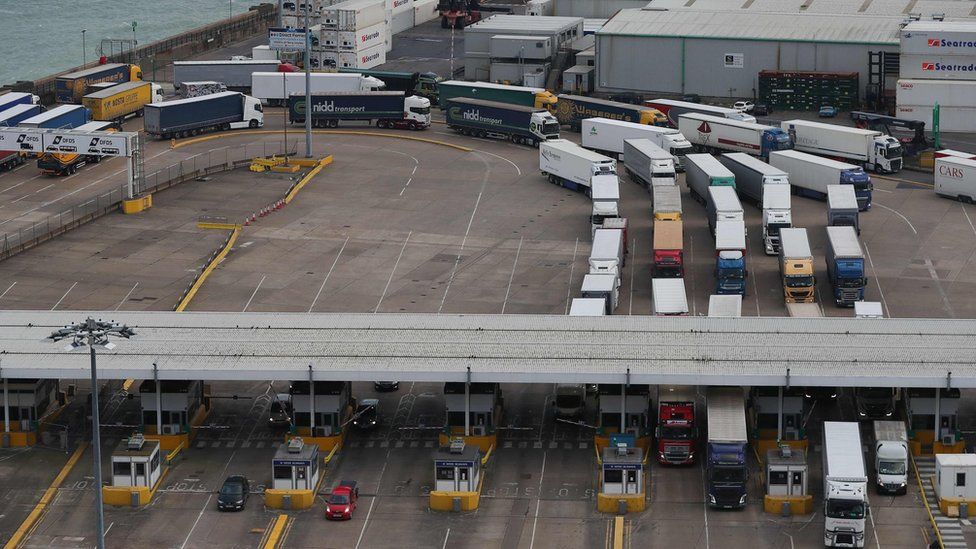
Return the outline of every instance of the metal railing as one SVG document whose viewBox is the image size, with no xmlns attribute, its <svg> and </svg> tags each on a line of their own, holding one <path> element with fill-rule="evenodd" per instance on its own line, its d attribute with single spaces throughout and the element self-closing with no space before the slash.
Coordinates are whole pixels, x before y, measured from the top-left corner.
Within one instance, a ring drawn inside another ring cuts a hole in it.
<svg viewBox="0 0 976 549">
<path fill-rule="evenodd" d="M 75 204 L 64 210 L 16 230 L 0 234 L 0 260 L 6 259 L 86 223 L 119 209 L 125 195 L 127 186 L 123 183 L 105 192 Z M 249 165 L 253 158 L 284 154 L 283 142 L 261 142 L 230 148 L 222 148 L 194 155 L 149 174 L 141 181 L 136 181 L 135 190 L 137 196 L 157 192 L 186 181 Z M 294 155 L 299 143 L 289 143 L 288 153 Z"/>
</svg>

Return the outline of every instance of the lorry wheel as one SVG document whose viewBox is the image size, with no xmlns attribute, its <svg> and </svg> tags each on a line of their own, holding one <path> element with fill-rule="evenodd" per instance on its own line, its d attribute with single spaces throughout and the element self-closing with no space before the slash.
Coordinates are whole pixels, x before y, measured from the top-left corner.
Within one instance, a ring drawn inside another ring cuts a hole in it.
<svg viewBox="0 0 976 549">
<path fill-rule="evenodd" d="M 136 117 L 140 118 L 144 116 L 144 109 L 138 109 L 140 110 L 136 111 Z"/>
<path fill-rule="evenodd" d="M 337 128 L 339 125 L 339 121 L 337 120 L 332 120 L 328 122 L 330 122 L 330 126 L 333 128 Z"/>
<path fill-rule="evenodd" d="M 442 17 L 441 20 L 441 28 L 445 28 L 444 29 L 448 28 L 448 21 L 447 17 Z"/>
<path fill-rule="evenodd" d="M 258 121 L 254 119 L 251 119 L 249 122 L 249 128 L 254 129 L 256 129 L 258 126 Z"/>
</svg>

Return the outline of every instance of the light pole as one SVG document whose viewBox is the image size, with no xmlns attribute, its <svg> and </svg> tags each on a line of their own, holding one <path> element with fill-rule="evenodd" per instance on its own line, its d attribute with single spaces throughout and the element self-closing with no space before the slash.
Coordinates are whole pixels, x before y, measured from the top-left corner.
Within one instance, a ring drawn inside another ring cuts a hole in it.
<svg viewBox="0 0 976 549">
<path fill-rule="evenodd" d="M 312 145 L 311 140 L 312 117 L 311 116 L 311 94 L 310 71 L 310 60 L 311 54 L 310 50 L 311 42 L 311 38 L 309 24 L 309 13 L 312 2 L 305 3 L 305 54 L 304 58 L 305 70 L 305 85 L 306 89 L 305 98 L 305 104 L 306 158 L 309 159 L 312 157 L 311 150 Z"/>
<path fill-rule="evenodd" d="M 87 29 L 82 29 L 81 32 L 82 36 L 83 48 L 83 63 L 82 67 L 83 67 L 87 64 L 86 39 L 86 35 Z"/>
<path fill-rule="evenodd" d="M 232 18 L 232 0 L 228 0 L 229 16 L 229 18 Z"/>
<path fill-rule="evenodd" d="M 109 341 L 109 336 L 123 337 L 127 339 L 135 335 L 134 331 L 126 325 L 119 325 L 114 322 L 97 321 L 89 317 L 84 322 L 66 326 L 52 333 L 48 338 L 56 342 L 71 338 L 71 343 L 65 348 L 70 351 L 87 345 L 90 351 L 91 371 L 92 440 L 93 464 L 95 481 L 97 530 L 96 549 L 104 549 L 104 526 L 100 453 L 99 412 L 96 361 L 96 345 L 111 350 L 116 346 Z"/>
</svg>

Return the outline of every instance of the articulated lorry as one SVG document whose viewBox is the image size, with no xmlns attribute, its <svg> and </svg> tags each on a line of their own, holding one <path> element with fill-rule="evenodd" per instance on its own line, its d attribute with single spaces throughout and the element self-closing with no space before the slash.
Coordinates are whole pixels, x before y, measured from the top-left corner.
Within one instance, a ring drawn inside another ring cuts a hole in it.
<svg viewBox="0 0 976 549">
<path fill-rule="evenodd" d="M 615 274 L 586 274 L 584 276 L 581 288 L 581 298 L 598 298 L 604 301 L 605 305 L 605 314 L 611 315 L 618 305 L 619 297 L 619 290 L 620 282 Z"/>
<path fill-rule="evenodd" d="M 205 61 L 173 61 L 173 85 L 179 92 L 185 82 L 216 81 L 225 85 L 228 90 L 250 93 L 252 84 L 252 74 L 256 72 L 292 72 L 283 70 L 281 63 L 276 60 L 209 60 Z"/>
<path fill-rule="evenodd" d="M 877 420 L 873 422 L 874 438 L 874 468 L 877 475 L 876 480 L 876 489 L 879 494 L 907 494 L 909 462 L 909 450 L 906 426 L 903 421 Z"/>
<path fill-rule="evenodd" d="M 136 65 L 116 63 L 110 63 L 58 76 L 55 81 L 55 98 L 58 103 L 72 103 L 77 104 L 81 102 L 82 98 L 93 84 L 110 82 L 119 83 L 141 80 L 143 76 L 141 68 Z"/>
<path fill-rule="evenodd" d="M 142 81 L 125 82 L 106 89 L 85 95 L 82 99 L 82 104 L 91 111 L 93 121 L 109 121 L 119 124 L 126 118 L 134 116 L 143 116 L 145 105 L 155 103 L 161 103 L 163 99 L 162 87 L 158 84 Z"/>
<path fill-rule="evenodd" d="M 457 97 L 450 99 L 442 99 L 441 104 L 446 110 L 446 123 L 449 128 L 461 134 L 510 140 L 514 143 L 536 147 L 542 142 L 559 139 L 559 124 L 553 115 L 543 108 L 525 106 L 486 100 Z"/>
<path fill-rule="evenodd" d="M 827 215 L 827 226 L 848 226 L 853 227 L 856 233 L 860 235 L 859 218 L 859 211 L 855 192 L 852 186 L 848 185 L 827 185 L 827 200 L 828 204 Z"/>
<path fill-rule="evenodd" d="M 654 219 L 653 224 L 653 278 L 664 278 L 683 277 L 683 223 L 680 219 L 674 220 Z"/>
<path fill-rule="evenodd" d="M 302 95 L 306 93 L 305 74 L 296 72 L 254 72 L 251 76 L 251 95 L 259 99 L 266 104 L 276 106 L 285 105 L 291 95 Z M 334 93 L 351 93 L 373 91 L 386 91 L 385 82 L 374 77 L 347 73 L 328 73 L 316 72 L 310 74 L 310 80 L 312 95 L 326 95 Z"/>
<path fill-rule="evenodd" d="M 779 270 L 783 285 L 785 303 L 811 303 L 815 301 L 815 280 L 813 266 L 813 258 L 805 228 L 789 228 L 780 230 L 781 243 L 779 255 Z"/>
<path fill-rule="evenodd" d="M 763 238 L 765 255 L 778 255 L 780 248 L 780 230 L 792 227 L 791 202 L 791 185 L 773 184 L 765 184 L 763 192 L 762 215 Z"/>
<path fill-rule="evenodd" d="M 746 506 L 747 494 L 748 468 L 746 454 L 748 443 L 748 435 L 746 423 L 745 401 L 742 389 L 738 387 L 709 387 L 706 394 L 707 416 L 707 463 L 706 470 L 708 503 L 714 507 L 734 509 Z"/>
<path fill-rule="evenodd" d="M 607 274 L 614 275 L 619 287 L 624 261 L 623 235 L 620 229 L 599 229 L 594 232 L 590 256 L 588 261 L 589 265 L 589 274 Z"/>
<path fill-rule="evenodd" d="M 795 119 L 781 122 L 781 128 L 787 132 L 796 150 L 824 156 L 857 164 L 869 170 L 879 173 L 895 173 L 901 170 L 902 166 L 903 147 L 897 139 L 877 131 L 805 120 Z"/>
<path fill-rule="evenodd" d="M 683 278 L 652 278 L 653 312 L 655 316 L 683 316 L 688 315 L 689 311 L 687 297 Z"/>
<path fill-rule="evenodd" d="M 659 463 L 665 465 L 689 465 L 694 463 L 696 456 L 695 452 L 698 435 L 698 427 L 696 415 L 696 389 L 692 386 L 664 386 L 658 385 L 658 393 L 655 435 L 656 457 Z"/>
<path fill-rule="evenodd" d="M 728 186 L 734 188 L 735 184 L 734 174 L 724 166 L 710 154 L 692 154 L 686 156 L 686 182 L 693 198 L 705 205 L 709 186 Z"/>
<path fill-rule="evenodd" d="M 868 507 L 867 492 L 867 480 L 858 423 L 825 421 L 823 425 L 823 445 L 822 449 L 824 490 L 824 544 L 828 547 L 855 547 L 860 548 L 865 546 L 865 519 Z"/>
<path fill-rule="evenodd" d="M 651 125 L 663 127 L 667 127 L 667 118 L 658 110 L 648 107 L 578 95 L 560 94 L 555 107 L 555 113 L 561 124 L 570 126 L 573 131 L 580 131 L 583 119 L 593 118 L 604 118 L 646 125 Z"/>
<path fill-rule="evenodd" d="M 972 203 L 976 202 L 976 160 L 948 156 L 935 159 L 935 191 L 937 195 L 962 201 Z"/>
<path fill-rule="evenodd" d="M 757 158 L 744 153 L 725 153 L 718 157 L 719 161 L 735 175 L 736 189 L 740 196 L 760 206 L 763 202 L 763 192 L 765 185 L 776 184 L 789 185 L 789 175 L 785 172 L 768 164 Z"/>
<path fill-rule="evenodd" d="M 43 112 L 43 107 L 38 104 L 18 104 L 0 112 L 0 127 L 13 127 L 17 126 L 23 121 L 35 117 Z"/>
<path fill-rule="evenodd" d="M 859 210 L 864 211 L 871 209 L 873 186 L 869 177 L 861 167 L 798 151 L 775 151 L 770 154 L 769 161 L 771 165 L 788 173 L 793 192 L 799 195 L 822 200 L 827 198 L 827 185 L 853 185 L 856 194 Z"/>
<path fill-rule="evenodd" d="M 364 76 L 378 79 L 385 83 L 387 91 L 402 91 L 409 95 L 417 95 L 429 99 L 433 105 L 439 103 L 439 84 L 445 80 L 434 72 L 405 72 L 350 68 L 339 68 L 338 73 L 358 73 Z"/>
<path fill-rule="evenodd" d="M 727 294 L 734 294 L 745 295 L 747 270 L 746 269 L 746 232 L 744 222 L 740 220 L 721 220 L 716 224 L 715 231 L 716 265 L 715 270 L 716 284 L 714 293 L 722 295 Z"/>
<path fill-rule="evenodd" d="M 588 118 L 581 121 L 581 142 L 582 146 L 618 160 L 626 160 L 626 140 L 646 140 L 660 149 L 660 144 L 670 130 L 636 123 L 606 118 Z M 671 155 L 672 162 L 677 161 L 675 156 Z"/>
<path fill-rule="evenodd" d="M 446 109 L 451 99 L 469 98 L 542 109 L 552 112 L 556 108 L 557 97 L 543 88 L 498 84 L 487 82 L 470 82 L 455 80 L 448 80 L 438 83 L 439 103 L 442 109 Z"/>
<path fill-rule="evenodd" d="M 542 175 L 547 177 L 549 182 L 573 190 L 580 191 L 590 197 L 595 180 L 610 180 L 617 183 L 616 166 L 616 161 L 612 159 L 583 148 L 570 141 L 562 139 L 555 139 L 539 144 L 539 164 Z"/>
<path fill-rule="evenodd" d="M 16 105 L 34 105 L 39 104 L 40 101 L 39 96 L 33 94 L 22 92 L 9 92 L 0 96 L 0 113 L 7 110 Z"/>
<path fill-rule="evenodd" d="M 678 130 L 701 152 L 742 152 L 768 159 L 771 151 L 785 150 L 793 148 L 789 136 L 785 131 L 777 127 L 733 120 L 727 118 L 695 113 L 690 113 L 679 116 Z"/>
<path fill-rule="evenodd" d="M 828 239 L 825 258 L 828 276 L 832 287 L 835 301 L 838 306 L 853 307 L 856 302 L 864 300 L 864 294 L 867 281 L 865 274 L 865 258 L 856 233 L 852 226 L 830 226 L 826 228 Z"/>
<path fill-rule="evenodd" d="M 680 220 L 682 217 L 682 209 L 680 189 L 676 186 L 671 186 L 663 185 L 661 186 L 656 186 L 652 188 L 653 216 L 654 220 Z"/>
<path fill-rule="evenodd" d="M 430 127 L 430 102 L 425 98 L 414 96 L 405 97 L 403 92 L 378 91 L 322 94 L 311 96 L 311 109 L 312 127 L 338 127 L 341 121 L 364 121 L 370 124 L 375 123 L 378 128 L 391 128 L 417 130 L 422 130 Z M 293 124 L 305 123 L 306 109 L 306 95 L 294 95 L 289 97 L 288 106 L 289 121 Z"/>
<path fill-rule="evenodd" d="M 726 295 L 714 294 L 709 297 L 708 317 L 729 318 L 737 318 L 742 316 L 742 295 Z"/>
<path fill-rule="evenodd" d="M 732 108 L 676 100 L 662 99 L 646 100 L 643 105 L 659 110 L 666 116 L 671 127 L 677 127 L 679 116 L 684 114 L 695 113 L 703 114 L 752 123 L 756 123 L 756 117 Z"/>
<path fill-rule="evenodd" d="M 785 305 L 787 310 L 788 316 L 794 318 L 820 318 L 824 316 L 819 304 L 814 302 L 802 303 L 793 303 L 787 302 Z M 808 388 L 807 398 L 813 398 L 814 392 L 817 388 Z M 833 392 L 829 395 L 831 399 L 836 398 L 836 391 Z"/>
<path fill-rule="evenodd" d="M 569 316 L 606 316 L 605 299 L 590 298 L 573 298 L 570 307 Z"/>
<path fill-rule="evenodd" d="M 654 186 L 665 185 L 677 185 L 677 180 L 674 157 L 669 153 L 649 139 L 644 138 L 624 139 L 624 161 L 627 171 L 635 182 L 639 183 L 650 192 Z"/>
<path fill-rule="evenodd" d="M 604 228 L 609 220 L 620 218 L 618 206 L 620 201 L 619 184 L 617 176 L 602 175 L 592 178 L 591 185 L 592 212 L 590 217 L 591 225 L 591 236 L 596 229 Z M 625 251 L 626 253 L 626 231 L 625 227 L 615 227 L 624 230 Z"/>
<path fill-rule="evenodd" d="M 82 125 L 90 121 L 91 112 L 83 106 L 79 105 L 61 105 L 21 121 L 17 126 L 30 128 L 51 129 L 72 129 Z"/>
<path fill-rule="evenodd" d="M 99 163 L 102 159 L 101 155 L 87 154 L 74 150 L 76 146 L 70 141 L 62 140 L 58 147 L 62 152 L 44 152 L 38 159 L 37 165 L 40 171 L 48 175 L 63 176 L 74 174 L 80 168 L 86 165 Z M 72 129 L 81 132 L 104 131 L 116 131 L 115 123 L 107 121 L 93 121 L 78 126 Z M 90 139 L 78 137 L 74 143 L 83 140 L 86 145 Z"/>
<path fill-rule="evenodd" d="M 145 130 L 148 135 L 164 139 L 183 137 L 213 131 L 247 128 L 258 128 L 264 125 L 264 113 L 259 100 L 241 93 L 229 91 L 215 94 L 145 105 Z"/>
<path fill-rule="evenodd" d="M 733 188 L 725 186 L 714 186 L 708 188 L 708 199 L 706 203 L 706 210 L 709 228 L 714 237 L 716 231 L 717 223 L 724 221 L 740 221 L 744 222 L 744 214 L 743 209 Z"/>
</svg>

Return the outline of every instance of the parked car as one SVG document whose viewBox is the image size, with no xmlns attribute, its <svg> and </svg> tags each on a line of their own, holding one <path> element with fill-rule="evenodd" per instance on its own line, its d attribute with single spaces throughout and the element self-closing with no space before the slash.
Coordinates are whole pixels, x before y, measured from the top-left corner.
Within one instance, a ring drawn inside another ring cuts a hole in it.
<svg viewBox="0 0 976 549">
<path fill-rule="evenodd" d="M 278 394 L 271 403 L 268 421 L 270 428 L 278 429 L 289 428 L 292 424 L 293 405 L 289 394 Z"/>
<path fill-rule="evenodd" d="M 378 419 L 378 412 L 379 400 L 370 398 L 361 400 L 357 408 L 352 422 L 354 426 L 365 429 L 373 428 L 377 425 Z"/>
<path fill-rule="evenodd" d="M 751 113 L 755 116 L 766 116 L 770 114 L 771 110 L 767 104 L 763 103 L 759 103 L 754 106 Z"/>
<path fill-rule="evenodd" d="M 752 101 L 740 100 L 742 101 L 737 101 L 733 104 L 732 108 L 740 112 L 751 113 L 755 105 Z"/>
<path fill-rule="evenodd" d="M 379 392 L 392 391 L 397 391 L 399 387 L 399 381 L 379 381 L 374 383 L 374 390 Z"/>
<path fill-rule="evenodd" d="M 247 500 L 249 496 L 249 483 L 245 476 L 239 475 L 235 475 L 227 477 L 220 489 L 218 494 L 217 505 L 219 511 L 239 511 L 244 509 Z"/>
<path fill-rule="evenodd" d="M 693 103 L 701 103 L 702 101 L 700 95 L 692 93 L 682 95 L 681 101 Z"/>
<path fill-rule="evenodd" d="M 824 118 L 829 118 L 836 117 L 838 113 L 838 108 L 833 106 L 829 106 L 825 105 L 820 107 L 819 112 L 819 117 Z"/>
<path fill-rule="evenodd" d="M 329 520 L 350 520 L 356 508 L 359 494 L 357 482 L 343 480 L 333 490 L 328 500 L 326 510 L 326 518 Z"/>
</svg>

